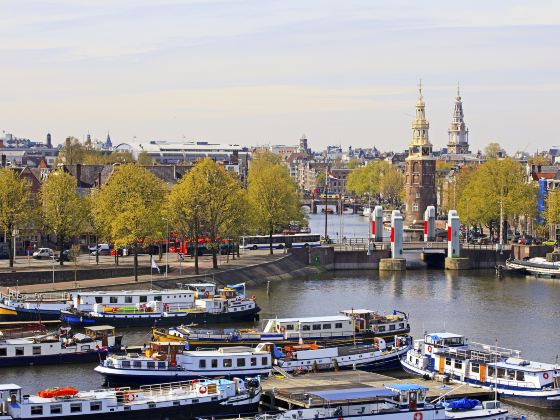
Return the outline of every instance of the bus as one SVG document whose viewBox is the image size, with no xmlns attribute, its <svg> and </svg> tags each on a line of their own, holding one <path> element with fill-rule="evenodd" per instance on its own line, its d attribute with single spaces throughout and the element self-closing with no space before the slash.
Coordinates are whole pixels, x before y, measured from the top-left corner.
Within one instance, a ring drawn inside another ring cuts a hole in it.
<svg viewBox="0 0 560 420">
<path fill-rule="evenodd" d="M 286 235 L 282 234 L 272 235 L 272 242 L 273 248 L 279 249 L 288 248 L 292 248 L 313 247 L 320 246 L 320 235 L 316 234 L 290 234 Z M 261 236 L 246 236 L 241 238 L 241 249 L 251 250 L 264 249 L 268 249 L 270 245 L 269 244 L 270 239 L 268 235 L 263 235 Z"/>
</svg>

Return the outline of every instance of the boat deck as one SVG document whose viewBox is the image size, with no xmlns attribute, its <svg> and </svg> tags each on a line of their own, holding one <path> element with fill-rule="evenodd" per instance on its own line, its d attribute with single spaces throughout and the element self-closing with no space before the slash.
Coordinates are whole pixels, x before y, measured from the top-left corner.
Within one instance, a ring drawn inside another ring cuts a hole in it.
<svg viewBox="0 0 560 420">
<path fill-rule="evenodd" d="M 287 410 L 290 405 L 295 406 L 301 405 L 302 395 L 311 391 L 330 389 L 340 389 L 362 387 L 376 387 L 381 388 L 384 384 L 405 383 L 412 383 L 428 387 L 427 400 L 432 401 L 446 394 L 446 399 L 473 398 L 481 400 L 488 400 L 493 398 L 494 394 L 490 391 L 466 385 L 454 384 L 446 384 L 433 380 L 426 380 L 418 377 L 399 379 L 380 374 L 356 370 L 356 371 L 322 372 L 288 377 L 272 376 L 263 381 L 262 385 L 263 391 L 261 402 L 265 409 L 283 408 Z"/>
</svg>

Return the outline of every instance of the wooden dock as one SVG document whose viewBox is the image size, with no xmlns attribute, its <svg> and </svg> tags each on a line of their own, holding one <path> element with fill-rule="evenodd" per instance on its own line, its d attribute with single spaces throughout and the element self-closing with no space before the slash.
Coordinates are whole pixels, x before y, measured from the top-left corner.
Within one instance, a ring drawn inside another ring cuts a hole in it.
<svg viewBox="0 0 560 420">
<path fill-rule="evenodd" d="M 440 382 L 433 380 L 428 380 L 418 377 L 399 379 L 384 375 L 356 370 L 352 371 L 310 373 L 298 376 L 285 377 L 271 376 L 262 382 L 263 392 L 261 403 L 266 409 L 282 407 L 287 410 L 293 404 L 300 400 L 302 394 L 320 390 L 337 388 L 342 389 L 365 387 L 373 387 L 382 388 L 385 384 L 406 383 L 412 383 L 428 387 L 427 400 L 432 401 L 444 395 L 447 399 L 472 398 L 482 400 L 488 400 L 493 398 L 493 392 L 467 385 Z"/>
</svg>

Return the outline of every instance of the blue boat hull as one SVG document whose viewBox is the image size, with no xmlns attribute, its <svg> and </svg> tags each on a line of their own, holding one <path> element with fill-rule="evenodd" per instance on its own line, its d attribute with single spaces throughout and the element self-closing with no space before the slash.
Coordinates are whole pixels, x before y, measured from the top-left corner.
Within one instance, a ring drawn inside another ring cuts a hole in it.
<svg viewBox="0 0 560 420">
<path fill-rule="evenodd" d="M 31 321 L 59 320 L 62 313 L 58 310 L 41 310 L 18 308 L 14 308 L 17 314 L 10 314 L 4 313 L 0 314 L 0 322 L 8 322 Z"/>
</svg>

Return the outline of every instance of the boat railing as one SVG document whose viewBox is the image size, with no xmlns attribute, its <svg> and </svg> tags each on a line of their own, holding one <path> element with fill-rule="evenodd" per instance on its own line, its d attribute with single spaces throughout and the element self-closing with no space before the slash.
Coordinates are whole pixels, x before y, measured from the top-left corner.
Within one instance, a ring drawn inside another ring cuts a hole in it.
<svg viewBox="0 0 560 420">
<path fill-rule="evenodd" d="M 140 387 L 140 390 L 146 393 L 149 393 L 153 395 L 162 395 L 170 393 L 172 391 L 178 390 L 193 391 L 195 388 L 196 381 L 179 381 L 181 382 L 166 383 L 164 384 L 146 385 Z M 207 392 L 215 388 L 206 386 L 207 387 Z"/>
<path fill-rule="evenodd" d="M 40 301 L 67 301 L 71 299 L 71 295 L 67 292 L 56 292 L 34 293 L 25 293 L 21 292 L 16 289 L 8 288 L 8 294 L 2 296 L 8 298 L 12 300 Z"/>
<path fill-rule="evenodd" d="M 521 351 L 513 349 L 502 347 L 495 346 L 487 344 L 475 342 L 470 342 L 471 346 L 481 347 L 482 351 L 491 353 L 493 356 L 504 357 L 521 357 Z"/>
<path fill-rule="evenodd" d="M 527 389 L 540 389 L 541 387 L 533 383 L 527 382 L 523 382 L 515 380 L 510 380 L 498 377 L 498 389 L 502 386 L 517 387 Z M 494 377 L 490 378 L 490 377 L 486 378 L 489 380 L 495 381 Z M 493 383 L 489 386 L 494 387 L 494 383 Z"/>
</svg>

